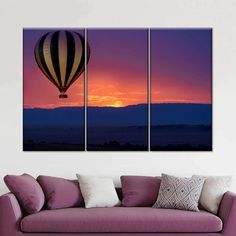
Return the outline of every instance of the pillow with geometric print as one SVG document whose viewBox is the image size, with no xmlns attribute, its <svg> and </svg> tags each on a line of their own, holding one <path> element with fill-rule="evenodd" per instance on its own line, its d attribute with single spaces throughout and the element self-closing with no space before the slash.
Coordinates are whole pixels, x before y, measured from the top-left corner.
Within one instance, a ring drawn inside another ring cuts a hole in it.
<svg viewBox="0 0 236 236">
<path fill-rule="evenodd" d="M 196 175 L 190 178 L 171 176 L 173 175 L 162 174 L 162 178 L 159 193 L 156 202 L 153 206 L 153 208 L 164 208 L 177 209 L 191 211 L 199 211 L 198 204 L 203 186 L 206 177 Z"/>
</svg>

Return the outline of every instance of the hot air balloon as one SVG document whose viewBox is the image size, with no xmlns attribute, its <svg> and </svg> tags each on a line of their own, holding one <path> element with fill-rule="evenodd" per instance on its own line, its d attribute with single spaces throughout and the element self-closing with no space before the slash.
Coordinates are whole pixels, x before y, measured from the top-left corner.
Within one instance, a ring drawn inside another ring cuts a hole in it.
<svg viewBox="0 0 236 236">
<path fill-rule="evenodd" d="M 42 36 L 38 41 L 35 46 L 35 59 L 39 67 L 43 73 L 58 89 L 60 93 L 59 98 L 67 98 L 66 92 L 71 85 L 75 82 L 84 70 L 85 64 L 85 41 L 84 37 L 77 32 L 71 31 L 55 31 L 53 32 L 49 32 Z M 90 49 L 87 45 L 87 63 L 90 55 Z"/>
</svg>

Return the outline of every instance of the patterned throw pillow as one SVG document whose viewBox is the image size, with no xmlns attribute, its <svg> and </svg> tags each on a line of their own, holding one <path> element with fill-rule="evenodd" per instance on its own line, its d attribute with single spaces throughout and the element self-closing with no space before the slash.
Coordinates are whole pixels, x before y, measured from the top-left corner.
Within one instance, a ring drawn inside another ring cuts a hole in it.
<svg viewBox="0 0 236 236">
<path fill-rule="evenodd" d="M 203 176 L 196 176 L 196 175 L 191 178 L 184 178 L 171 176 L 166 174 L 162 174 L 162 179 L 158 197 L 156 203 L 152 206 L 155 208 L 167 208 L 184 210 L 195 211 L 199 211 L 198 207 L 198 203 L 201 193 L 202 189 L 205 179 Z"/>
</svg>

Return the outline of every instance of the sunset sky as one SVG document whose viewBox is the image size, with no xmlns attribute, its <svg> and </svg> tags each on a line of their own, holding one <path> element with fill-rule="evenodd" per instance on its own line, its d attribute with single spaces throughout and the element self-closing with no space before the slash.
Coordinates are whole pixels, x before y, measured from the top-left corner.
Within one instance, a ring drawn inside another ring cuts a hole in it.
<svg viewBox="0 0 236 236">
<path fill-rule="evenodd" d="M 204 103 L 211 104 L 212 66 L 212 54 L 211 30 L 207 29 L 206 30 L 172 29 L 166 30 L 168 29 L 157 30 L 153 29 L 151 32 L 151 103 Z"/>
<path fill-rule="evenodd" d="M 38 107 L 43 108 L 54 108 L 60 106 L 84 106 L 84 73 L 72 84 L 67 93 L 69 97 L 66 99 L 59 99 L 59 92 L 55 85 L 50 82 L 41 71 L 38 66 L 35 60 L 34 55 L 34 49 L 35 45 L 41 36 L 49 32 L 54 31 L 57 29 L 40 30 L 28 29 L 24 29 L 24 43 L 23 47 L 24 59 L 24 108 L 34 108 Z M 84 30 L 70 29 L 84 35 Z"/>
<path fill-rule="evenodd" d="M 88 106 L 124 106 L 134 104 L 147 103 L 147 83 L 148 79 L 147 70 L 147 63 L 148 33 L 146 29 L 140 30 L 88 30 L 88 39 L 91 50 L 91 56 L 88 68 Z"/>
<path fill-rule="evenodd" d="M 132 30 L 108 30 L 90 29 L 88 32 L 88 42 L 90 46 L 91 53 L 88 68 L 88 106 L 112 106 L 117 107 L 135 104 L 147 103 L 147 63 L 148 33 L 146 29 Z M 211 30 L 170 30 L 151 30 L 151 99 L 152 103 L 174 102 L 211 103 Z M 39 38 L 53 29 L 45 30 L 30 30 L 28 29 L 24 31 L 24 108 L 31 108 L 37 107 L 48 108 L 52 108 L 60 106 L 84 106 L 84 75 L 82 74 L 79 78 L 67 91 L 68 99 L 58 99 L 58 89 L 45 77 L 36 64 L 34 57 L 34 47 Z M 83 35 L 83 30 L 76 30 Z"/>
</svg>

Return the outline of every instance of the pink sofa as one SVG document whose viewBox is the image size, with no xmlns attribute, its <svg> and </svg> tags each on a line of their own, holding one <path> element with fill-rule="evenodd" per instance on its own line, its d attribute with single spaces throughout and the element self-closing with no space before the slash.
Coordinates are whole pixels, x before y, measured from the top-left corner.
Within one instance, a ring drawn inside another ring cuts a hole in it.
<svg viewBox="0 0 236 236">
<path fill-rule="evenodd" d="M 154 209 L 150 207 L 127 207 L 105 208 L 94 208 L 88 209 L 82 208 L 70 208 L 54 210 L 43 210 L 35 214 L 27 215 L 23 212 L 15 196 L 11 192 L 0 197 L 0 236 L 94 236 L 92 235 L 105 236 L 111 235 L 118 236 L 127 236 L 125 235 L 142 236 L 146 235 L 153 236 L 236 236 L 236 194 L 228 191 L 224 196 L 217 216 L 205 211 L 195 212 L 165 209 Z"/>
</svg>

